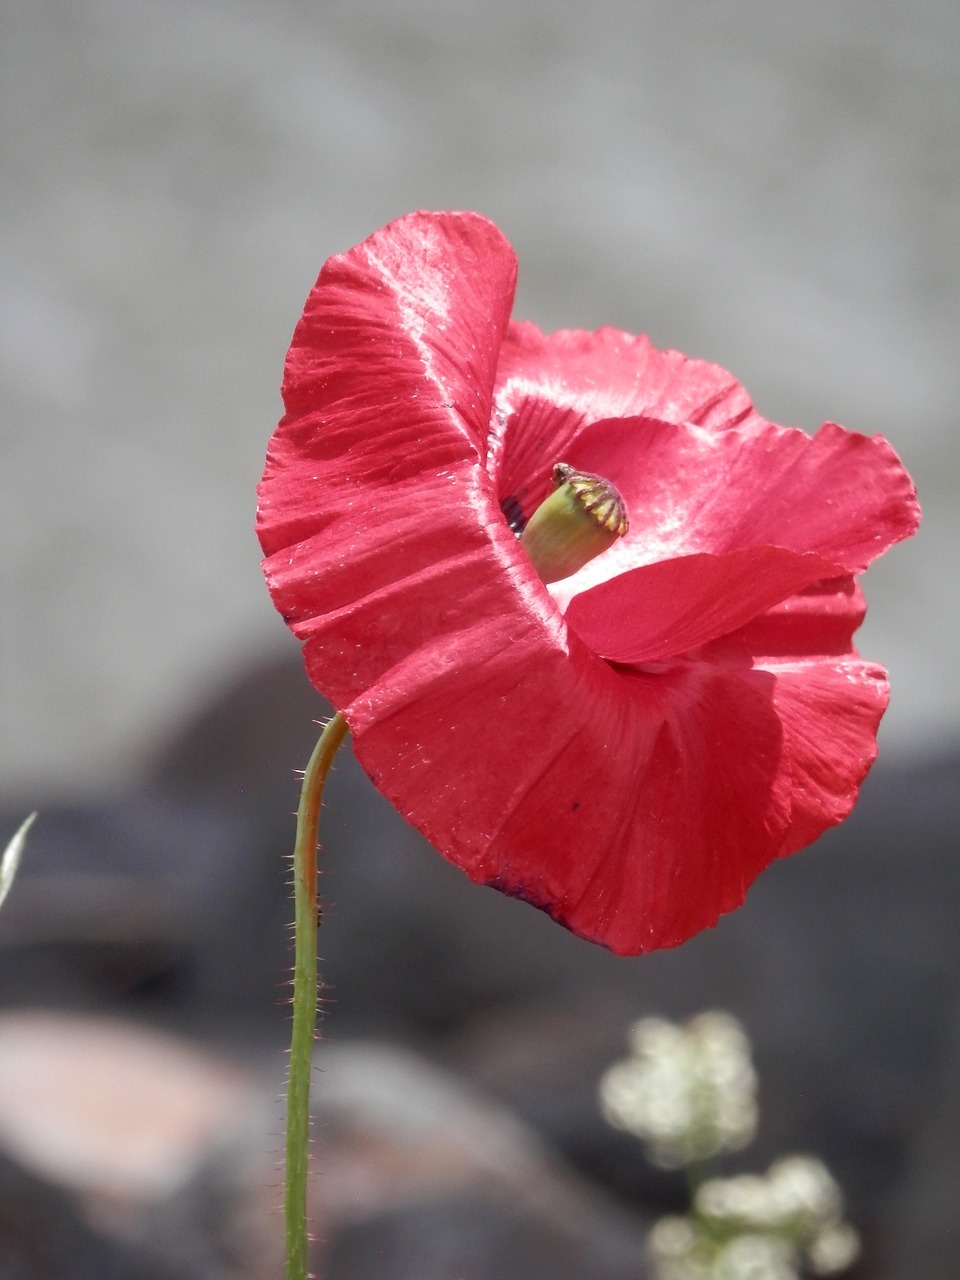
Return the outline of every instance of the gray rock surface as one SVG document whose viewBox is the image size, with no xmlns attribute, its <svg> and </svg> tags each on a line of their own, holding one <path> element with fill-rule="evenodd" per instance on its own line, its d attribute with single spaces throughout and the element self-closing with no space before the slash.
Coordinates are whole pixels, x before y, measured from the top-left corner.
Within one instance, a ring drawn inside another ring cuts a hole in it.
<svg viewBox="0 0 960 1280">
<path fill-rule="evenodd" d="M 317 1203 L 321 1232 L 326 1238 L 324 1269 L 339 1280 L 441 1280 L 454 1275 L 473 1280 L 494 1276 L 522 1276 L 526 1280 L 641 1280 L 646 1274 L 646 1223 L 570 1172 L 530 1128 L 456 1079 L 389 1045 L 324 1045 L 317 1058 L 320 1071 L 315 1103 L 320 1134 Z"/>
<path fill-rule="evenodd" d="M 0 1151 L 0 1277 L 4 1280 L 111 1280 L 202 1280 L 195 1270 L 180 1271 L 159 1262 L 147 1252 L 94 1229 L 79 1215 L 75 1204 L 63 1190 L 40 1179 Z"/>
<path fill-rule="evenodd" d="M 15 1151 L 19 1164 L 0 1154 L 0 1275 L 5 1280 L 78 1280 L 93 1275 L 128 1280 L 269 1280 L 282 1270 L 278 1135 L 282 1056 L 240 1070 L 177 1038 L 121 1020 L 83 1015 L 35 1014 L 0 1015 L 0 1150 Z M 315 1240 L 313 1270 L 333 1280 L 415 1280 L 497 1275 L 568 1280 L 644 1280 L 647 1222 L 566 1166 L 532 1129 L 475 1089 L 410 1052 L 387 1044 L 343 1043 L 318 1050 L 314 1108 L 315 1146 L 309 1213 Z"/>
</svg>

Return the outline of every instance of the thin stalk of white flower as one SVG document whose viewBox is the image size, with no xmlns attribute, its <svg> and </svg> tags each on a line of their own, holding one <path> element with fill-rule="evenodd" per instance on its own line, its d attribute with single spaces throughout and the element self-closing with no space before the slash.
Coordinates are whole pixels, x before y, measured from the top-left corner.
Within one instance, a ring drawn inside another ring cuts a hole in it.
<svg viewBox="0 0 960 1280">
<path fill-rule="evenodd" d="M 295 915 L 295 952 L 293 986 L 293 1014 L 287 1097 L 284 1212 L 286 1249 L 285 1280 L 307 1280 L 309 1259 L 307 1204 L 310 1115 L 310 1085 L 317 1010 L 317 938 L 318 916 L 317 889 L 317 832 L 324 785 L 334 755 L 349 730 L 345 720 L 337 713 L 325 726 L 305 770 L 298 809 L 294 861 Z"/>
<path fill-rule="evenodd" d="M 26 818 L 7 845 L 0 859 L 0 905 L 1 907 L 12 885 L 17 872 L 29 830 L 37 816 L 35 811 Z"/>
</svg>

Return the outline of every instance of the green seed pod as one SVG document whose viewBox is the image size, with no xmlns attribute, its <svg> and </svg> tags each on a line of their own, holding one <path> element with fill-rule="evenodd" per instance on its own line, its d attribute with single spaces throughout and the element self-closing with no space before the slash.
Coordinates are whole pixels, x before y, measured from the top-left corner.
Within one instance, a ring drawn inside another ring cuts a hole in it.
<svg viewBox="0 0 960 1280">
<path fill-rule="evenodd" d="M 553 468 L 554 491 L 538 507 L 524 529 L 520 542 L 543 581 L 549 583 L 567 577 L 607 549 L 628 531 L 629 524 L 623 499 L 614 485 L 601 476 L 577 470 L 560 461 Z"/>
</svg>

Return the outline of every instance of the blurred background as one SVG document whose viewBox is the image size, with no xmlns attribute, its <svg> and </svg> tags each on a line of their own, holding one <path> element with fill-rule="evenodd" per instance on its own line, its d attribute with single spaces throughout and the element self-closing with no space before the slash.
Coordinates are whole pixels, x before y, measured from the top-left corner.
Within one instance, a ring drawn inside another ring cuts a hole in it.
<svg viewBox="0 0 960 1280">
<path fill-rule="evenodd" d="M 729 367 L 771 420 L 813 429 L 825 418 L 892 441 L 917 481 L 926 518 L 919 536 L 871 570 L 861 651 L 891 668 L 893 691 L 877 768 L 850 823 L 758 882 L 745 908 L 678 952 L 621 962 L 569 936 L 525 906 L 473 888 L 404 828 L 345 757 L 324 822 L 329 909 L 321 944 L 329 985 L 318 1210 L 328 1279 L 642 1276 L 648 1222 L 683 1201 L 680 1182 L 645 1165 L 637 1143 L 603 1125 L 594 1090 L 636 1016 L 730 1008 L 753 1038 L 761 1081 L 761 1136 L 741 1166 L 760 1169 L 782 1150 L 814 1150 L 838 1174 L 865 1245 L 856 1277 L 953 1279 L 960 1270 L 960 957 L 956 933 L 960 700 L 957 577 L 960 256 L 960 10 L 947 0 L 576 4 L 569 0 L 228 3 L 224 0 L 0 0 L 0 351 L 2 560 L 0 564 L 0 843 L 30 808 L 42 810 L 0 928 L 0 1276 L 258 1277 L 276 1274 L 277 1094 L 283 1075 L 286 873 L 296 782 L 325 709 L 301 677 L 296 649 L 261 586 L 253 494 L 277 414 L 283 354 L 322 260 L 414 207 L 479 209 L 501 225 L 521 261 L 517 313 L 547 328 L 616 325 Z"/>
</svg>

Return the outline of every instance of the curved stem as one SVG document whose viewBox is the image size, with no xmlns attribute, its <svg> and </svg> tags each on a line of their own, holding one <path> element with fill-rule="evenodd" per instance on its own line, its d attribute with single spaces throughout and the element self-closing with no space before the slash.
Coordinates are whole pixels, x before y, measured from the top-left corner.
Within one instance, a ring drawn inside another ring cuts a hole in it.
<svg viewBox="0 0 960 1280">
<path fill-rule="evenodd" d="M 345 720 L 337 713 L 325 726 L 305 770 L 298 810 L 294 862 L 295 914 L 295 953 L 293 987 L 293 1014 L 287 1097 L 284 1212 L 286 1247 L 285 1280 L 308 1280 L 307 1176 L 308 1172 L 311 1071 L 317 1008 L 317 929 L 318 925 L 317 882 L 317 832 L 324 784 L 334 755 L 349 730 Z"/>
</svg>

